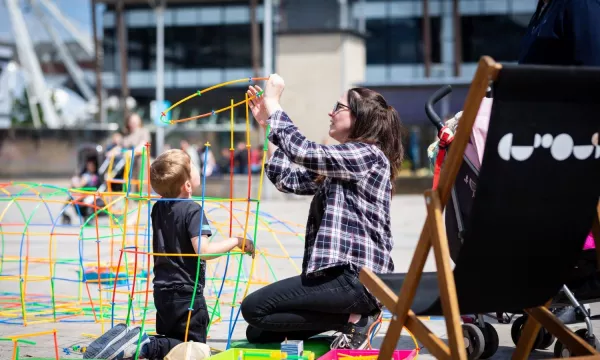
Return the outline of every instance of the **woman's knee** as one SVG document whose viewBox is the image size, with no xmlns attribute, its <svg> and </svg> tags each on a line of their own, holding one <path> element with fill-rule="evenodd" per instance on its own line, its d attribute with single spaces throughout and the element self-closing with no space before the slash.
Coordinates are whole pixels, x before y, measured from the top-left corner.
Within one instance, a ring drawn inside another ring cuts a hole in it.
<svg viewBox="0 0 600 360">
<path fill-rule="evenodd" d="M 261 300 L 256 293 L 252 293 L 245 297 L 241 304 L 241 312 L 244 319 L 247 323 L 251 324 L 255 324 L 259 322 L 261 318 L 265 315 L 261 310 L 260 304 L 261 304 Z"/>
<path fill-rule="evenodd" d="M 264 343 L 265 341 L 264 342 L 263 330 L 251 325 L 248 325 L 246 329 L 246 338 L 249 343 Z"/>
</svg>

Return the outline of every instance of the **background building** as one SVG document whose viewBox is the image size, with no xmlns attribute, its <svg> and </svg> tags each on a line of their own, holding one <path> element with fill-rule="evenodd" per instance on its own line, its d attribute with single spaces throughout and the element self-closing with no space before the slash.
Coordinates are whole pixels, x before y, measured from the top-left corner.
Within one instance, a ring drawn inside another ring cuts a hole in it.
<svg viewBox="0 0 600 360">
<path fill-rule="evenodd" d="M 489 55 L 502 62 L 516 61 L 520 39 L 535 9 L 536 1 L 510 0 L 464 0 L 458 1 L 424 0 L 282 0 L 275 3 L 275 71 L 285 74 L 294 100 L 288 100 L 287 108 L 310 108 L 303 112 L 296 111 L 311 138 L 316 141 L 319 133 L 325 134 L 329 105 L 334 103 L 344 87 L 361 84 L 378 90 L 398 109 L 405 124 L 410 127 L 427 125 L 423 107 L 428 96 L 442 84 L 454 84 L 454 92 L 439 109 L 445 116 L 460 110 L 477 62 L 482 55 Z M 248 1 L 168 1 L 165 17 L 165 98 L 175 102 L 201 88 L 225 81 L 253 76 L 251 24 L 251 8 Z M 127 43 L 126 67 L 122 69 L 118 43 L 117 16 L 114 5 L 108 4 L 102 18 L 104 44 L 103 85 L 112 95 L 122 92 L 121 69 L 126 73 L 128 90 L 144 113 L 154 98 L 156 26 L 154 11 L 145 4 L 124 6 Z M 191 101 L 179 107 L 173 115 L 176 119 L 188 117 L 211 111 L 214 104 L 228 106 L 230 98 L 241 99 L 243 85 L 224 88 L 200 101 Z M 223 140 L 228 135 L 230 114 L 222 113 L 220 117 L 203 119 L 186 125 L 213 131 L 224 131 Z M 256 21 L 259 26 L 258 40 L 262 40 L 263 2 L 257 0 Z M 311 97 L 293 90 L 302 80 L 309 88 L 320 89 Z M 243 111 L 237 115 L 238 130 L 244 132 Z"/>
<path fill-rule="evenodd" d="M 428 1 L 429 29 L 424 27 L 424 0 L 383 0 L 377 1 L 365 0 L 361 10 L 355 9 L 355 16 L 364 16 L 366 29 L 369 35 L 366 41 L 367 55 L 367 68 L 365 85 L 381 90 L 403 113 L 406 124 L 417 124 L 425 121 L 422 105 L 433 89 L 441 84 L 454 84 L 455 92 L 447 112 L 453 112 L 461 108 L 466 89 L 474 74 L 478 61 L 482 55 L 492 56 L 496 61 L 511 62 L 517 61 L 520 40 L 535 9 L 537 1 L 510 0 L 494 0 Z M 430 32 L 429 41 L 425 41 L 424 32 Z"/>
<path fill-rule="evenodd" d="M 452 84 L 455 91 L 438 106 L 440 114 L 447 116 L 461 110 L 477 62 L 482 55 L 489 55 L 501 62 L 514 62 L 518 57 L 520 39 L 536 6 L 536 0 L 199 0 L 164 0 L 165 8 L 157 7 L 159 0 L 92 0 L 92 36 L 83 36 L 57 9 L 46 6 L 48 15 L 69 31 L 63 45 L 77 68 L 65 68 L 64 56 L 58 56 L 59 42 L 34 42 L 34 47 L 18 40 L 39 32 L 33 25 L 29 31 L 17 31 L 14 40 L 36 58 L 43 76 L 32 89 L 44 95 L 43 82 L 53 88 L 65 88 L 72 92 L 68 104 L 80 97 L 77 115 L 71 109 L 61 112 L 64 126 L 52 121 L 53 128 L 80 126 L 96 121 L 99 129 L 111 129 L 105 123 L 124 125 L 124 114 L 132 110 L 139 113 L 153 133 L 153 154 L 162 147 L 161 138 L 170 146 L 179 146 L 179 140 L 184 137 L 199 145 L 210 141 L 216 154 L 231 148 L 231 113 L 227 111 L 165 128 L 155 127 L 158 117 L 150 111 L 156 99 L 165 99 L 172 103 L 209 86 L 231 80 L 266 76 L 272 71 L 280 73 L 287 82 L 284 107 L 307 137 L 316 142 L 327 141 L 328 113 L 342 92 L 352 86 L 367 86 L 381 92 L 398 111 L 410 134 L 406 140 L 413 168 L 424 167 L 425 150 L 435 137 L 435 130 L 425 116 L 424 105 L 430 95 L 441 85 Z M 208 93 L 182 104 L 170 113 L 174 119 L 193 117 L 229 106 L 231 100 L 242 101 L 247 83 L 238 83 Z M 244 141 L 247 128 L 244 107 L 238 107 L 233 115 L 234 143 Z M 18 65 L 32 66 L 14 54 L 10 36 L 7 44 L 0 44 L 0 69 L 12 57 Z M 37 11 L 29 11 L 26 6 L 22 10 L 25 26 L 43 22 Z M 262 142 L 261 135 L 251 119 L 253 147 Z M 164 20 L 164 48 L 157 46 L 159 42 L 161 12 Z M 0 112 L 7 118 L 10 101 L 3 101 Z M 19 13 L 16 0 L 10 0 L 12 16 Z M 72 121 L 67 123 L 65 115 L 71 115 Z M 0 80 L 8 83 L 5 75 Z"/>
<path fill-rule="evenodd" d="M 168 1 L 164 14 L 164 77 L 165 99 L 173 103 L 201 89 L 226 81 L 254 76 L 252 60 L 250 8 L 248 1 Z M 155 11 L 146 4 L 124 5 L 123 20 L 126 28 L 125 37 L 126 56 L 122 59 L 119 44 L 118 27 L 119 15 L 114 5 L 108 3 L 102 16 L 103 38 L 103 86 L 109 94 L 119 96 L 124 90 L 137 101 L 138 111 L 149 122 L 150 104 L 155 99 L 156 77 L 156 43 L 157 35 Z M 173 119 L 189 118 L 228 106 L 232 98 L 237 102 L 243 99 L 247 83 L 225 87 L 183 104 L 174 109 L 172 113 Z M 188 122 L 181 126 L 199 131 L 212 133 L 211 142 L 218 141 L 229 144 L 231 113 L 226 111 L 216 115 Z M 235 130 L 238 138 L 243 139 L 246 128 L 244 108 L 240 107 L 235 110 Z M 259 41 L 262 36 L 262 5 L 256 7 L 256 18 Z M 127 74 L 125 84 L 121 74 Z"/>
</svg>

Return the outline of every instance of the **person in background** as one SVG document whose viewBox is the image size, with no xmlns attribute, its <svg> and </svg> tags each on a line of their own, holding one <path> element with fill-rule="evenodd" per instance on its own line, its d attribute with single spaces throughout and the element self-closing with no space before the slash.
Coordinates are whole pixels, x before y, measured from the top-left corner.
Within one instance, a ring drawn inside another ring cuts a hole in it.
<svg viewBox="0 0 600 360">
<path fill-rule="evenodd" d="M 86 160 L 86 164 L 85 169 L 76 176 L 72 177 L 71 182 L 71 188 L 92 188 L 97 189 L 100 184 L 100 177 L 98 173 L 98 167 L 97 158 L 91 157 Z"/>
<path fill-rule="evenodd" d="M 107 144 L 106 147 L 106 151 L 107 153 L 111 151 L 114 148 L 121 145 L 123 138 L 122 134 L 118 131 L 114 133 L 113 133 L 110 140 Z"/>
<path fill-rule="evenodd" d="M 229 174 L 229 173 L 234 170 L 231 169 L 230 157 L 231 157 L 229 148 L 222 148 L 220 154 L 221 155 L 218 164 L 221 170 L 221 173 L 225 174 Z"/>
<path fill-rule="evenodd" d="M 93 157 L 86 158 L 85 168 L 76 175 L 71 178 L 71 188 L 77 188 L 98 189 L 102 181 L 98 171 L 98 163 L 97 158 Z M 87 196 L 75 193 L 74 194 L 74 199 L 70 194 L 67 200 L 67 204 L 63 207 L 62 222 L 64 224 L 71 224 L 71 217 L 73 216 L 77 218 L 81 215 L 84 219 L 93 214 L 95 210 L 91 206 L 85 205 L 82 203 Z M 68 210 L 71 205 L 74 212 L 70 214 Z"/>
<path fill-rule="evenodd" d="M 141 117 L 136 113 L 132 113 L 127 117 L 126 124 L 127 131 L 120 144 L 114 147 L 107 153 L 107 157 L 113 156 L 117 157 L 122 156 L 126 156 L 131 160 L 131 153 L 123 153 L 123 150 L 133 150 L 134 154 L 133 164 L 133 168 L 131 171 L 132 178 L 131 191 L 137 191 L 139 184 L 137 184 L 141 167 L 141 156 L 146 144 L 150 142 L 151 138 L 149 130 L 143 127 L 143 123 Z"/>
<path fill-rule="evenodd" d="M 123 137 L 120 145 L 115 147 L 111 151 L 111 155 L 116 155 L 124 149 L 129 150 L 134 150 L 136 156 L 141 155 L 142 151 L 146 144 L 150 142 L 151 139 L 149 130 L 143 127 L 143 123 L 141 117 L 136 113 L 131 113 L 126 120 L 126 135 Z"/>
<path fill-rule="evenodd" d="M 248 160 L 248 153 L 245 142 L 240 141 L 236 144 L 236 148 L 234 156 L 234 164 L 235 168 L 234 173 L 237 174 L 247 174 L 249 165 Z"/>
<path fill-rule="evenodd" d="M 192 144 L 186 139 L 185 138 L 180 141 L 180 148 L 189 155 L 191 160 L 192 166 L 194 166 L 199 172 L 201 163 L 198 155 L 198 151 L 196 146 Z"/>
<path fill-rule="evenodd" d="M 220 174 L 220 168 L 217 163 L 216 159 L 212 150 L 209 146 L 204 145 L 198 152 L 198 156 L 200 160 L 201 168 L 201 174 L 207 177 Z M 204 163 L 206 158 L 206 165 Z"/>
<path fill-rule="evenodd" d="M 250 161 L 251 171 L 254 175 L 260 173 L 262 167 L 262 163 L 263 151 L 264 144 L 261 144 L 257 147 L 253 147 L 250 152 Z"/>
<path fill-rule="evenodd" d="M 536 11 L 532 17 L 525 35 L 522 40 L 519 60 L 519 64 L 528 64 L 574 66 L 600 66 L 600 0 L 539 0 Z"/>
<path fill-rule="evenodd" d="M 600 66 L 600 0 L 539 0 L 536 10 L 532 17 L 525 35 L 522 40 L 519 60 L 520 64 L 560 66 L 580 66 L 593 67 Z M 594 240 L 590 232 L 580 259 L 572 275 L 575 278 L 583 278 L 597 271 Z M 582 321 L 584 317 L 574 306 L 567 306 L 556 310 L 555 315 L 566 324 Z"/>
</svg>

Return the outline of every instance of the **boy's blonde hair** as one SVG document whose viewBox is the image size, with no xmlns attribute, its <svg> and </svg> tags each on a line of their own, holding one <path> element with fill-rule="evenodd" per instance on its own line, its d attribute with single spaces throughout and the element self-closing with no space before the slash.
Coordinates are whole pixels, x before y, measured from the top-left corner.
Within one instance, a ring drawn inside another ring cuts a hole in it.
<svg viewBox="0 0 600 360">
<path fill-rule="evenodd" d="M 185 182 L 191 179 L 191 160 L 189 156 L 185 151 L 178 149 L 172 149 L 164 152 L 160 155 L 152 162 L 150 170 L 150 183 L 155 192 L 165 198 L 177 198 L 181 192 L 181 188 Z"/>
</svg>

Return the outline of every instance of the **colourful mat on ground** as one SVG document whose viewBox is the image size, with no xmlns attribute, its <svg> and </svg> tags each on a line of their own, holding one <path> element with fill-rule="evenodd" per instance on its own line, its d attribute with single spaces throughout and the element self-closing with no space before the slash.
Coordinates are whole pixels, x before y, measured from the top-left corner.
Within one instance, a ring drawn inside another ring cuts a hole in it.
<svg viewBox="0 0 600 360">
<path fill-rule="evenodd" d="M 325 354 L 331 350 L 330 347 L 332 340 L 333 342 L 334 337 L 328 336 L 316 336 L 305 341 L 303 346 L 304 350 L 312 352 L 316 355 L 317 358 Z M 236 341 L 232 343 L 231 348 L 261 349 L 266 349 L 279 350 L 281 346 L 281 343 L 252 344 L 246 341 Z"/>
<path fill-rule="evenodd" d="M 211 359 L 216 360 L 258 360 L 265 359 L 280 360 L 284 359 L 305 360 L 318 360 L 314 353 L 304 350 L 303 356 L 293 357 L 288 356 L 284 358 L 281 351 L 270 349 L 255 349 L 231 348 L 228 350 L 211 356 Z"/>
<path fill-rule="evenodd" d="M 317 360 L 351 360 L 355 359 L 368 360 L 377 360 L 379 354 L 379 350 L 359 350 L 339 349 L 329 351 Z M 412 360 L 416 359 L 417 355 L 417 350 L 395 350 L 392 356 L 392 360 Z"/>
</svg>

